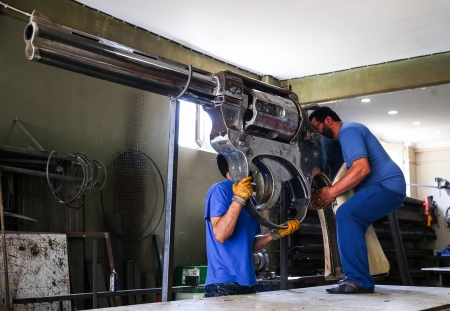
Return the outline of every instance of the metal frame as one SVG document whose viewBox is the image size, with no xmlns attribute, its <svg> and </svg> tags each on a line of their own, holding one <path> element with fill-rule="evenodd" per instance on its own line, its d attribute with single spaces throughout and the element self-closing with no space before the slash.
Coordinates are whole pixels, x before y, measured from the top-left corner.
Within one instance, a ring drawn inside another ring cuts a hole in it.
<svg viewBox="0 0 450 311">
<path fill-rule="evenodd" d="M 108 256 L 108 261 L 110 270 L 110 274 L 115 268 L 110 236 L 109 232 L 69 232 L 66 234 L 67 238 L 105 238 L 106 247 Z M 93 271 L 93 289 L 94 297 L 97 291 L 95 287 L 98 285 L 96 281 L 97 275 L 96 271 Z M 114 297 L 114 302 L 115 306 L 120 306 L 123 304 L 119 296 Z M 97 249 L 96 240 L 94 240 L 93 252 L 96 253 Z M 93 269 L 96 269 L 96 265 L 93 263 Z M 97 262 L 94 259 L 93 262 Z M 97 256 L 92 256 L 95 257 Z"/>
<path fill-rule="evenodd" d="M 80 293 L 78 294 L 73 294 L 53 296 L 40 297 L 28 298 L 17 298 L 13 299 L 13 304 L 44 303 L 42 302 L 61 302 L 67 300 L 89 299 L 93 298 L 94 293 Z M 147 289 L 121 290 L 112 292 L 111 291 L 97 292 L 97 298 L 111 297 L 116 296 L 124 296 L 142 294 L 158 293 L 162 292 L 162 288 L 149 288 Z M 178 292 L 182 291 L 195 289 L 195 286 L 175 286 L 170 289 L 174 292 Z M 61 307 L 62 304 L 60 303 L 60 310 L 62 310 Z"/>
</svg>

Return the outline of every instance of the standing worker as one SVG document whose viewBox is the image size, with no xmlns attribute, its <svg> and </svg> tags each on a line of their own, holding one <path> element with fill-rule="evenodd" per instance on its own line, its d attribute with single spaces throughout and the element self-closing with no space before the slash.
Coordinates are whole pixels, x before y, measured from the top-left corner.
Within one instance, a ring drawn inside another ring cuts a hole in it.
<svg viewBox="0 0 450 311">
<path fill-rule="evenodd" d="M 369 265 L 367 247 L 365 240 L 365 234 L 370 225 L 378 219 L 397 210 L 401 205 L 406 195 L 406 185 L 404 176 L 400 168 L 392 160 L 374 135 L 363 124 L 352 122 L 342 122 L 338 115 L 329 107 L 321 107 L 310 114 L 309 119 L 319 133 L 330 139 L 338 139 L 341 145 L 344 161 L 349 169 L 342 179 L 330 187 L 323 187 L 312 195 L 311 204 L 317 208 L 324 208 L 331 204 L 338 196 L 353 188 L 355 189 L 355 194 L 347 201 L 338 208 L 336 215 L 336 223 L 338 246 L 342 265 L 345 275 L 344 280 L 340 281 L 337 287 L 326 290 L 330 293 L 340 294 L 373 293 L 375 285 L 369 271 Z"/>
<path fill-rule="evenodd" d="M 252 176 L 244 178 L 239 183 L 234 184 L 229 173 L 228 164 L 224 156 L 218 153 L 216 159 L 219 170 L 226 180 L 213 185 L 208 191 L 205 203 L 206 207 L 204 217 L 206 221 L 206 243 L 208 266 L 205 288 L 205 297 L 211 297 L 255 293 L 257 281 L 255 272 L 253 252 L 260 250 L 272 241 L 292 233 L 299 229 L 300 225 L 299 220 L 290 220 L 285 223 L 286 229 L 271 230 L 267 235 L 261 235 L 260 225 L 251 218 L 247 211 L 243 208 L 252 195 L 253 191 L 251 184 Z"/>
</svg>

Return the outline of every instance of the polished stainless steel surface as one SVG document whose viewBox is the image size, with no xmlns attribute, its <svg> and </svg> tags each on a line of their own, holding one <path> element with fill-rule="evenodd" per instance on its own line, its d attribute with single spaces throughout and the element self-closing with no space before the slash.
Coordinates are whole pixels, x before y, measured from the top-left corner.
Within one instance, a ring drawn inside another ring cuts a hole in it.
<svg viewBox="0 0 450 311">
<path fill-rule="evenodd" d="M 301 106 L 295 93 L 230 71 L 222 71 L 214 74 L 183 64 L 166 59 L 54 23 L 35 10 L 32 15 L 24 33 L 26 47 L 25 54 L 28 59 L 106 80 L 166 96 L 170 99 L 177 98 L 202 105 L 212 120 L 212 130 L 210 134 L 211 145 L 218 152 L 224 155 L 229 164 L 231 177 L 236 182 L 247 176 L 250 172 L 251 163 L 261 172 L 263 193 L 256 207 L 250 200 L 245 208 L 261 225 L 271 228 L 282 227 L 262 217 L 258 211 L 272 208 L 277 203 L 283 183 L 288 183 L 290 187 L 293 207 L 297 209 L 296 219 L 303 221 L 310 201 L 313 179 L 318 176 L 328 185 L 342 164 L 342 157 L 334 143 L 322 137 L 308 120 L 307 109 L 315 109 L 315 105 Z"/>
</svg>

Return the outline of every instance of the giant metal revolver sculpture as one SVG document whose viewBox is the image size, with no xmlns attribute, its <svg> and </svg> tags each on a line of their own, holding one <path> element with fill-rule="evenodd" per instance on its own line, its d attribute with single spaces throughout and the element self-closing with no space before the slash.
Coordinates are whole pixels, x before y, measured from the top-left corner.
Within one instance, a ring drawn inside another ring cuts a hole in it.
<svg viewBox="0 0 450 311">
<path fill-rule="evenodd" d="M 259 211 L 272 208 L 278 200 L 283 183 L 289 183 L 293 205 L 297 210 L 296 219 L 303 220 L 310 202 L 311 189 L 318 188 L 329 185 L 343 162 L 339 144 L 323 138 L 309 122 L 306 111 L 317 105 L 300 106 L 296 93 L 229 71 L 224 71 L 214 74 L 144 52 L 54 23 L 35 10 L 32 15 L 24 33 L 27 58 L 54 66 L 173 98 L 189 101 L 202 106 L 212 120 L 212 130 L 210 136 L 211 145 L 218 152 L 224 155 L 228 162 L 232 179 L 236 182 L 247 176 L 252 162 L 259 170 L 263 180 L 263 193 L 257 207 L 249 200 L 246 208 L 250 215 L 262 225 L 271 228 L 282 228 L 259 215 Z M 325 210 L 325 224 L 334 224 L 334 216 L 331 207 Z M 333 262 L 339 261 L 337 256 Z"/>
</svg>

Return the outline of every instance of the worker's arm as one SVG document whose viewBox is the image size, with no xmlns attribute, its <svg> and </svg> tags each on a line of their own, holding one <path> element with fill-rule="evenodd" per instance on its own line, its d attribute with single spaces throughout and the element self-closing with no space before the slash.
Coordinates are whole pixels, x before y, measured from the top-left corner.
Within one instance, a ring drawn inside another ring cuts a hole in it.
<svg viewBox="0 0 450 311">
<path fill-rule="evenodd" d="M 224 243 L 233 233 L 240 213 L 242 208 L 250 197 L 253 192 L 251 184 L 253 177 L 249 176 L 240 181 L 237 185 L 235 183 L 232 187 L 233 193 L 234 195 L 231 203 L 227 211 L 224 215 L 216 217 L 211 217 L 210 220 L 213 228 L 213 232 L 216 239 L 219 243 Z"/>
<path fill-rule="evenodd" d="M 324 187 L 318 190 L 313 196 L 311 201 L 312 201 L 313 206 L 319 207 L 326 207 L 334 201 L 336 197 L 342 194 L 358 185 L 366 176 L 370 174 L 371 170 L 369 165 L 368 158 L 362 158 L 353 162 L 350 168 L 344 176 L 344 177 L 331 187 Z"/>
<path fill-rule="evenodd" d="M 243 206 L 237 202 L 233 201 L 229 207 L 227 212 L 223 215 L 219 217 L 211 217 L 210 220 L 213 228 L 213 232 L 216 239 L 219 243 L 223 243 L 231 236 L 233 232 L 238 218 Z"/>
<path fill-rule="evenodd" d="M 265 235 L 259 235 L 255 237 L 255 239 L 252 252 L 255 252 L 263 248 L 273 240 L 272 236 L 269 233 Z"/>
<path fill-rule="evenodd" d="M 253 247 L 253 252 L 255 252 L 263 248 L 269 243 L 272 241 L 291 234 L 298 230 L 300 226 L 300 224 L 299 220 L 290 220 L 282 224 L 282 226 L 286 226 L 288 228 L 278 229 L 274 229 L 270 231 L 267 235 L 260 235 L 255 237 L 255 239 Z"/>
</svg>

